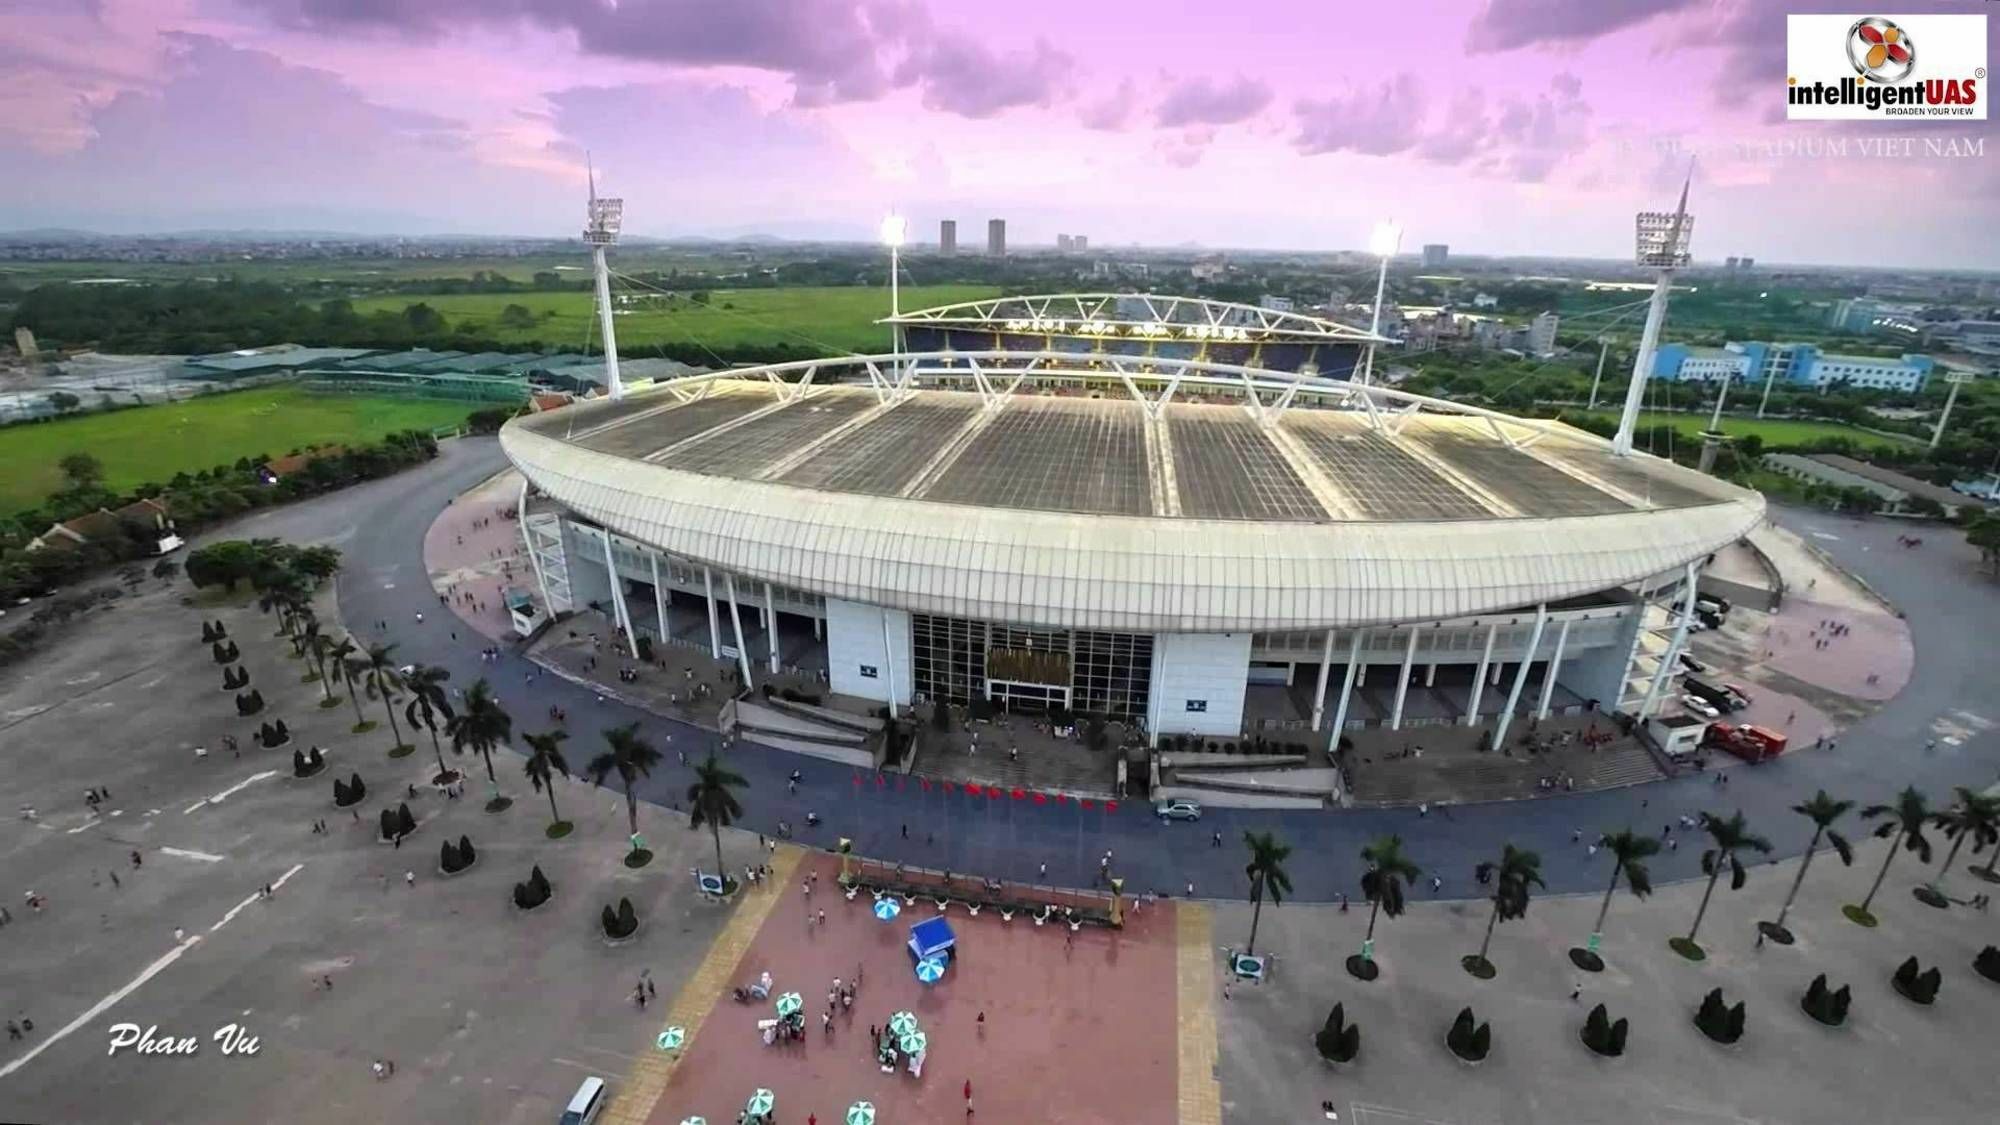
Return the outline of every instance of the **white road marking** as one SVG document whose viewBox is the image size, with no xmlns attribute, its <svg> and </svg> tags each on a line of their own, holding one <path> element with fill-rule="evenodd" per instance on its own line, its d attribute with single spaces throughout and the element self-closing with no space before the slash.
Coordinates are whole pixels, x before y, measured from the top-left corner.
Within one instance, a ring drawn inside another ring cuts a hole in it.
<svg viewBox="0 0 2000 1125">
<path fill-rule="evenodd" d="M 1831 541 L 1839 541 L 1840 537 L 1833 534 L 1821 531 L 1812 531 L 1811 534 L 1816 538 Z"/>
<path fill-rule="evenodd" d="M 216 923 L 210 927 L 210 933 L 216 932 L 236 917 L 238 913 L 254 902 L 258 901 L 262 896 L 260 889 L 232 908 Z M 296 864 L 270 886 L 274 892 L 302 868 L 303 864 Z"/>
<path fill-rule="evenodd" d="M 117 991 L 105 997 L 62 1028 L 40 1041 L 29 1051 L 0 1069 L 0 1078 L 5 1078 L 31 1061 L 44 1051 L 96 1018 L 115 1004 L 121 1001 L 177 960 L 184 952 L 202 939 L 197 935 L 179 944 L 149 966 L 130 982 Z"/>
<path fill-rule="evenodd" d="M 200 801 L 184 810 L 184 815 L 188 815 L 209 804 L 220 803 L 230 796 L 256 782 L 277 776 L 278 770 L 270 770 L 257 773 L 228 789 Z"/>
<path fill-rule="evenodd" d="M 80 825 L 66 830 L 66 834 L 75 834 L 95 826 L 102 821 L 94 817 Z"/>
<path fill-rule="evenodd" d="M 198 860 L 211 863 L 225 861 L 225 856 L 172 847 L 163 847 L 158 850 L 163 854 Z"/>
</svg>

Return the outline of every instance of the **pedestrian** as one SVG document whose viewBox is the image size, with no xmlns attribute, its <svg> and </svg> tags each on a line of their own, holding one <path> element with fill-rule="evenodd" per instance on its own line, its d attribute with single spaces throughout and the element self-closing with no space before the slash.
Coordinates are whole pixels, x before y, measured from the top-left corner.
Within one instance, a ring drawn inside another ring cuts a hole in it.
<svg viewBox="0 0 2000 1125">
<path fill-rule="evenodd" d="M 6 1029 L 10 1040 L 21 1040 L 23 1037 L 20 1027 L 16 1022 L 10 1019 L 6 1024 Z"/>
<path fill-rule="evenodd" d="M 174 931 L 174 940 L 176 944 L 182 944 L 185 940 L 185 933 L 184 928 L 176 927 Z"/>
<path fill-rule="evenodd" d="M 976 1020 L 976 1024 L 979 1034 L 983 1035 L 986 1021 L 985 1011 L 979 1010 Z"/>
<path fill-rule="evenodd" d="M 117 874 L 114 870 L 109 872 L 111 880 L 114 884 L 114 888 L 120 888 L 122 885 Z"/>
<path fill-rule="evenodd" d="M 824 926 L 826 919 L 826 913 L 823 908 L 817 911 L 817 924 Z"/>
<path fill-rule="evenodd" d="M 1598 845 L 1593 842 L 1587 847 L 1587 856 L 1593 858 L 1598 849 Z"/>
<path fill-rule="evenodd" d="M 1574 982 L 1570 998 L 1573 1003 L 1579 1001 L 1581 986 L 1580 982 Z"/>
<path fill-rule="evenodd" d="M 1349 905 L 1348 897 L 1343 891 L 1340 895 L 1339 908 L 1342 914 L 1348 913 Z"/>
<path fill-rule="evenodd" d="M 656 983 L 649 977 L 645 981 L 647 991 L 649 996 L 656 997 L 657 993 Z"/>
<path fill-rule="evenodd" d="M 909 831 L 907 823 L 903 823 L 901 826 L 901 838 L 906 841 L 909 837 Z"/>
<path fill-rule="evenodd" d="M 1441 890 L 1442 882 L 1441 876 L 1434 875 L 1431 881 L 1434 894 Z"/>
<path fill-rule="evenodd" d="M 1572 843 L 1580 842 L 1581 838 L 1581 827 L 1573 829 L 1572 837 Z"/>
<path fill-rule="evenodd" d="M 1212 848 L 1222 848 L 1222 837 L 1219 830 L 1212 833 Z"/>
<path fill-rule="evenodd" d="M 414 886 L 415 878 L 413 870 L 406 870 L 405 875 L 406 886 L 413 888 Z"/>
<path fill-rule="evenodd" d="M 1190 899 L 1194 897 L 1195 890 L 1194 883 L 1191 881 L 1186 884 L 1186 897 Z"/>
<path fill-rule="evenodd" d="M 1420 817 L 1427 817 L 1429 809 L 1429 806 L 1427 802 L 1422 802 L 1419 806 Z"/>
</svg>

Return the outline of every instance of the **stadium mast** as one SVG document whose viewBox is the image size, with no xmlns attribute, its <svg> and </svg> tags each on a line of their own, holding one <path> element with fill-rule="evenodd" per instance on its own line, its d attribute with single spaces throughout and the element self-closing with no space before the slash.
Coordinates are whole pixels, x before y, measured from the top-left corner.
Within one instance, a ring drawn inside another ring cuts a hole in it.
<svg viewBox="0 0 2000 1125">
<path fill-rule="evenodd" d="M 622 198 L 600 198 L 595 194 L 594 169 L 586 158 L 589 183 L 588 219 L 582 238 L 592 249 L 596 296 L 603 337 L 608 394 L 613 401 L 623 397 L 610 298 L 606 249 L 617 241 L 622 223 Z"/>
<path fill-rule="evenodd" d="M 1686 211 L 1692 172 L 1691 167 L 1675 213 L 1641 212 L 1636 217 L 1636 264 L 1657 271 L 1646 321 L 1618 429 L 1611 445 L 1614 456 L 1628 456 L 1632 450 L 1633 434 L 1667 308 L 1673 273 L 1691 262 L 1689 248 L 1693 219 Z"/>
</svg>

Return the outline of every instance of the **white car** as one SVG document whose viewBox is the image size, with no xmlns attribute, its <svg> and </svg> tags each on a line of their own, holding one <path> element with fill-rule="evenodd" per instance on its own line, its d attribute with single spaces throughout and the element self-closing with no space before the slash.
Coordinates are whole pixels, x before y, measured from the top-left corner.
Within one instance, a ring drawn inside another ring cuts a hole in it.
<svg viewBox="0 0 2000 1125">
<path fill-rule="evenodd" d="M 1685 694 L 1680 697 L 1680 702 L 1684 710 L 1691 714 L 1710 720 L 1718 720 L 1721 716 L 1719 710 L 1707 701 L 1692 694 Z"/>
<path fill-rule="evenodd" d="M 1156 815 L 1163 820 L 1181 820 L 1193 821 L 1201 819 L 1202 811 L 1200 804 L 1191 800 L 1180 799 L 1176 800 L 1158 802 L 1156 806 Z"/>
</svg>

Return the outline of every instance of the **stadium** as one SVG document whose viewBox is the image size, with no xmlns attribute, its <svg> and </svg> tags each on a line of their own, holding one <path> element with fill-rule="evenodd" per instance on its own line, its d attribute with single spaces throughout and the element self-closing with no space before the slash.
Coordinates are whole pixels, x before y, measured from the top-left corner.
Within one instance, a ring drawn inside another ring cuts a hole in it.
<svg viewBox="0 0 2000 1125">
<path fill-rule="evenodd" d="M 904 709 L 926 700 L 1105 716 L 1146 734 L 1224 737 L 1271 728 L 1317 732 L 1446 725 L 1482 728 L 1496 746 L 1516 719 L 1614 709 L 1643 717 L 1656 709 L 1687 628 L 1693 586 L 1707 560 L 1763 518 L 1762 496 L 1643 453 L 1615 457 L 1607 443 L 1577 429 L 1353 381 L 1356 357 L 1377 338 L 1333 322 L 1189 298 L 1089 294 L 982 302 L 892 316 L 897 351 L 700 374 L 512 421 L 500 433 L 504 452 L 524 476 L 522 519 L 540 597 L 552 615 L 597 608 L 633 636 L 697 646 L 736 664 L 746 685 L 782 667 L 814 670 L 837 693 Z"/>
</svg>

